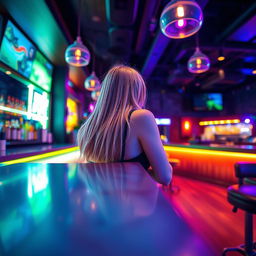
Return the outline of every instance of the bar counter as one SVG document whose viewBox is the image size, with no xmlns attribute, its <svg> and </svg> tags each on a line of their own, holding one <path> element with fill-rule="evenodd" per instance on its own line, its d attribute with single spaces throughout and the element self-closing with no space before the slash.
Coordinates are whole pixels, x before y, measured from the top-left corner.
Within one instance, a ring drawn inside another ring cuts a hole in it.
<svg viewBox="0 0 256 256">
<path fill-rule="evenodd" d="M 168 157 L 168 159 L 176 159 L 179 161 L 179 165 L 175 167 L 175 174 L 188 176 L 194 178 L 200 179 L 206 181 L 223 185 L 227 185 L 232 184 L 237 182 L 237 179 L 234 174 L 234 164 L 237 162 L 256 162 L 256 147 L 250 145 L 236 146 L 228 146 L 224 145 L 214 144 L 208 146 L 202 145 L 180 144 L 165 144 L 164 147 Z"/>
<path fill-rule="evenodd" d="M 166 144 L 164 147 L 167 154 L 168 158 L 171 163 L 177 163 L 174 167 L 174 173 L 178 175 L 182 175 L 223 185 L 229 185 L 237 182 L 237 181 L 234 175 L 234 164 L 241 161 L 252 162 L 256 162 L 256 146 L 229 146 L 214 144 L 208 146 L 202 145 L 180 144 Z M 78 161 L 79 155 L 78 147 L 71 145 L 48 145 L 44 146 L 34 146 L 27 148 L 20 148 L 8 149 L 5 156 L 0 156 L 0 165 L 8 165 L 27 162 L 36 163 L 74 163 Z"/>
<path fill-rule="evenodd" d="M 179 256 L 189 255 L 193 256 L 202 255 L 219 255 L 214 247 L 207 244 L 202 236 L 180 215 L 164 193 L 156 183 L 144 170 L 138 163 L 85 164 L 49 164 L 25 163 L 16 165 L 2 166 L 0 176 L 0 203 L 2 210 L 0 216 L 0 255 L 7 256 L 33 256 L 74 255 L 135 256 L 145 255 L 150 256 L 168 256 L 172 255 Z"/>
</svg>

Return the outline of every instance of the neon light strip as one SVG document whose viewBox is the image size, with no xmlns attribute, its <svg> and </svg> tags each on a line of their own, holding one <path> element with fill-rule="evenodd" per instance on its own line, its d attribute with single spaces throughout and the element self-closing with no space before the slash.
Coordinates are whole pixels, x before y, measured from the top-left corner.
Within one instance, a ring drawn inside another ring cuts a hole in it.
<svg viewBox="0 0 256 256">
<path fill-rule="evenodd" d="M 230 120 L 221 120 L 207 121 L 203 121 L 199 122 L 199 125 L 202 126 L 211 125 L 226 124 L 235 124 L 240 123 L 240 119 L 234 119 Z"/>
<path fill-rule="evenodd" d="M 0 110 L 2 110 L 8 112 L 24 115 L 25 115 L 29 118 L 27 119 L 31 119 L 39 121 L 44 120 L 48 120 L 48 117 L 46 116 L 42 116 L 34 114 L 20 110 L 7 107 L 3 106 L 0 106 Z"/>
<path fill-rule="evenodd" d="M 224 151 L 212 150 L 202 149 L 188 148 L 184 148 L 168 146 L 164 146 L 165 151 L 169 152 L 177 152 L 193 154 L 197 154 L 221 156 L 236 157 L 240 157 L 256 159 L 256 154 L 254 153 L 246 153 L 232 152 Z"/>
<path fill-rule="evenodd" d="M 6 111 L 9 112 L 23 115 L 27 115 L 28 117 L 28 112 L 27 112 L 20 110 L 7 107 L 3 106 L 0 106 L 0 110 Z"/>
<path fill-rule="evenodd" d="M 58 155 L 67 153 L 75 151 L 79 149 L 78 147 L 72 147 L 67 149 L 59 150 L 52 152 L 41 154 L 33 156 L 25 157 L 26 158 L 21 158 L 13 160 L 2 162 L 1 161 L 0 166 L 4 166 L 9 165 L 20 163 L 24 163 L 49 157 L 56 156 Z"/>
</svg>

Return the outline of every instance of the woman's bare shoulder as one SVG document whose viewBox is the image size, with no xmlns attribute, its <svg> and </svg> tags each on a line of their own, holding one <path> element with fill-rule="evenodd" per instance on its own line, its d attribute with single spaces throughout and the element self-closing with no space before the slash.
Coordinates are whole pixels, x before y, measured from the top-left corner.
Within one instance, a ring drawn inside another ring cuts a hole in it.
<svg viewBox="0 0 256 256">
<path fill-rule="evenodd" d="M 154 117 L 153 113 L 150 111 L 146 109 L 138 109 L 134 111 L 131 116 L 131 120 L 138 121 L 146 121 L 155 120 Z"/>
<path fill-rule="evenodd" d="M 143 129 L 148 128 L 150 127 L 148 126 L 156 126 L 155 118 L 152 112 L 148 110 L 144 109 L 138 109 L 133 112 L 131 116 L 131 121 L 134 125 L 136 127 L 143 130 Z"/>
</svg>

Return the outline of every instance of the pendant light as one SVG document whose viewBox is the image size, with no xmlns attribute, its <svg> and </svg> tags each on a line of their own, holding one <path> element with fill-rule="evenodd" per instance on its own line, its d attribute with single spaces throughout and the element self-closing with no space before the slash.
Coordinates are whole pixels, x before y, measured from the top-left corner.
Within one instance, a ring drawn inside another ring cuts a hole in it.
<svg viewBox="0 0 256 256">
<path fill-rule="evenodd" d="M 93 48 L 94 53 L 93 58 L 92 67 L 92 71 L 91 75 L 86 78 L 84 82 L 85 89 L 89 90 L 90 91 L 100 91 L 101 87 L 101 85 L 100 81 L 96 75 L 94 71 L 95 69 L 95 55 L 96 49 L 95 51 L 94 45 L 92 46 Z"/>
<path fill-rule="evenodd" d="M 100 91 L 92 91 L 91 94 L 91 98 L 96 101 L 98 100 L 100 93 Z"/>
<path fill-rule="evenodd" d="M 81 0 L 80 0 L 79 5 L 78 27 L 78 35 L 76 41 L 72 44 L 68 46 L 65 52 L 65 60 L 69 65 L 79 67 L 85 66 L 89 64 L 90 60 L 90 53 L 88 49 L 83 43 L 80 36 L 80 26 L 81 6 Z"/>
<path fill-rule="evenodd" d="M 191 36 L 197 32 L 201 27 L 203 20 L 203 13 L 199 5 L 193 0 L 171 0 L 165 7 L 161 14 L 160 19 L 160 26 L 162 33 L 166 36 L 170 38 L 177 39 L 185 38 Z"/>
<path fill-rule="evenodd" d="M 101 84 L 97 76 L 96 76 L 94 71 L 93 71 L 90 76 L 88 76 L 85 80 L 84 85 L 87 90 L 92 91 L 99 91 L 101 87 Z"/>
<path fill-rule="evenodd" d="M 196 47 L 196 49 L 194 53 L 190 58 L 188 61 L 188 68 L 189 72 L 194 73 L 202 73 L 208 71 L 210 67 L 210 61 L 208 57 L 200 51 L 199 47 Z"/>
</svg>

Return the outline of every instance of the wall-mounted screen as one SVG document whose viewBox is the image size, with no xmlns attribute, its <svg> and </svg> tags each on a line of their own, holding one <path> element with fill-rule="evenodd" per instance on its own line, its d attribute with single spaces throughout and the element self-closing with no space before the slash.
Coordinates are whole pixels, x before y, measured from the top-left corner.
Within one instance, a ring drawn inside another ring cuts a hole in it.
<svg viewBox="0 0 256 256">
<path fill-rule="evenodd" d="M 39 86 L 43 89 L 50 93 L 51 87 L 53 66 L 47 60 L 36 48 L 23 34 L 11 21 L 8 21 L 6 27 L 3 38 L 0 50 L 0 60 Z"/>
<path fill-rule="evenodd" d="M 31 81 L 35 83 L 45 90 L 49 92 L 51 91 L 52 74 L 53 68 L 53 67 L 39 51 L 37 51 L 34 59 L 31 73 L 30 77 L 29 77 Z"/>
<path fill-rule="evenodd" d="M 33 61 L 35 57 L 36 51 L 35 47 L 17 28 L 11 21 L 8 21 L 4 34 L 0 50 L 0 59 L 6 64 L 24 76 L 29 78 L 31 74 Z"/>
<path fill-rule="evenodd" d="M 193 109 L 196 111 L 222 111 L 223 109 L 223 105 L 222 94 L 218 93 L 204 93 L 200 94 L 195 94 L 193 98 Z"/>
</svg>

